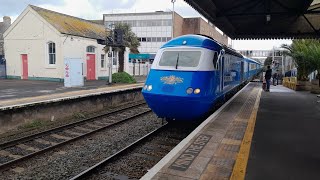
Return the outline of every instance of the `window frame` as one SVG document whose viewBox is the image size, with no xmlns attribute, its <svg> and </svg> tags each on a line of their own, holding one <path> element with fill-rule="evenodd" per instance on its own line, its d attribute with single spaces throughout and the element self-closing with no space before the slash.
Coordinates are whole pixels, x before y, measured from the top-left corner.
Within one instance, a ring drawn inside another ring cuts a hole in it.
<svg viewBox="0 0 320 180">
<path fill-rule="evenodd" d="M 106 69 L 106 60 L 105 56 L 106 58 L 105 54 L 101 54 L 100 57 L 100 68 L 102 69 Z M 102 57 L 103 57 L 103 58 L 102 59 Z"/>
<path fill-rule="evenodd" d="M 203 52 L 200 50 L 180 50 L 176 49 L 178 50 L 167 50 L 162 52 L 160 58 L 159 56 L 159 61 L 157 65 L 160 67 L 176 67 L 173 65 L 165 65 L 161 63 L 165 63 L 161 61 L 163 60 L 162 59 L 165 53 L 171 53 L 175 52 L 174 53 L 178 52 L 181 53 L 191 53 L 189 52 L 196 53 L 200 53 L 198 55 L 199 60 L 197 61 L 197 65 L 195 66 L 185 66 L 183 65 L 182 67 L 180 63 L 179 66 L 180 64 L 180 66 L 177 67 L 184 68 L 189 68 L 193 69 L 199 67 Z M 182 63 L 181 62 L 181 61 L 178 62 Z"/>
<path fill-rule="evenodd" d="M 46 64 L 51 67 L 54 66 L 58 65 L 57 64 L 57 58 L 56 43 L 52 41 L 48 41 L 50 42 L 47 42 L 46 47 L 46 56 L 47 56 L 46 60 Z M 51 63 L 51 57 L 55 57 L 53 59 L 53 63 Z M 51 48 L 50 45 L 53 44 L 53 45 Z"/>
<path fill-rule="evenodd" d="M 86 53 L 91 54 L 95 54 L 96 52 L 96 47 L 91 45 L 92 46 L 87 46 L 86 49 Z M 88 50 L 90 49 L 88 48 L 92 48 L 93 52 Z"/>
</svg>

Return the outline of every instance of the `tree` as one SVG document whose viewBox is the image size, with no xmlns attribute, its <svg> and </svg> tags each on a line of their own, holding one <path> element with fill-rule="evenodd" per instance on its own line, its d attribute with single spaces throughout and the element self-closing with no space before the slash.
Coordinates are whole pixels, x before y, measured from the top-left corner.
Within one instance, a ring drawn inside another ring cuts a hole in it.
<svg viewBox="0 0 320 180">
<path fill-rule="evenodd" d="M 125 48 L 127 47 L 129 48 L 131 53 L 139 53 L 138 48 L 140 46 L 140 42 L 139 42 L 137 37 L 134 32 L 132 32 L 130 25 L 123 23 L 116 23 L 114 29 L 121 29 L 123 32 L 123 43 L 121 46 L 117 46 L 116 49 L 119 53 L 119 66 L 118 70 L 119 72 L 123 72 L 124 70 L 124 56 Z M 109 48 L 110 47 L 106 46 L 105 49 L 108 50 Z"/>
<path fill-rule="evenodd" d="M 316 70 L 315 60 L 314 47 L 312 46 L 318 46 L 316 42 L 320 42 L 316 40 L 307 40 L 301 39 L 303 40 L 293 40 L 292 44 L 290 45 L 285 45 L 287 44 L 282 45 L 282 48 L 286 49 L 287 51 L 283 52 L 287 55 L 292 57 L 297 67 L 298 72 L 297 76 L 298 80 L 307 80 L 309 74 Z"/>
<path fill-rule="evenodd" d="M 264 62 L 264 66 L 267 66 L 272 64 L 272 57 L 267 57 Z"/>
</svg>

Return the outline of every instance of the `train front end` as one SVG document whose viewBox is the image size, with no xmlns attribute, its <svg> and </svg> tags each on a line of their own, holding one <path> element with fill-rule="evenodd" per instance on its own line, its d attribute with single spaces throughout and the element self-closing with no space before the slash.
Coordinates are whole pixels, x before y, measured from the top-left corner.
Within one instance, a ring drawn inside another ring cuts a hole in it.
<svg viewBox="0 0 320 180">
<path fill-rule="evenodd" d="M 156 56 L 145 84 L 142 91 L 144 98 L 151 109 L 155 112 L 158 117 L 166 119 L 170 121 L 174 120 L 179 121 L 191 121 L 196 120 L 206 115 L 206 114 L 212 106 L 215 96 L 214 77 L 213 64 L 212 62 L 214 55 L 218 55 L 213 51 L 201 46 L 189 45 L 204 40 L 196 36 L 196 41 L 193 36 L 182 36 L 182 37 L 174 39 L 162 47 L 158 52 Z"/>
</svg>

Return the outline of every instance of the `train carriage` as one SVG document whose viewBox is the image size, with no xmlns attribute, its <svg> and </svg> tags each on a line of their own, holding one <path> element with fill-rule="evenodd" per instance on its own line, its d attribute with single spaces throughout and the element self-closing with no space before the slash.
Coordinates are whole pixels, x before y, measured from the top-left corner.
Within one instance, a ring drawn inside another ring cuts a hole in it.
<svg viewBox="0 0 320 180">
<path fill-rule="evenodd" d="M 157 53 L 148 76 L 144 87 L 142 93 L 148 105 L 160 118 L 164 118 L 168 120 L 172 120 L 189 121 L 196 120 L 206 115 L 210 110 L 214 104 L 226 94 L 253 76 L 254 72 L 248 66 L 248 72 L 244 66 L 246 61 L 242 55 L 231 49 L 218 43 L 214 40 L 208 37 L 200 35 L 186 35 L 171 40 L 161 47 Z M 248 65 L 257 63 L 252 60 L 247 60 Z"/>
</svg>

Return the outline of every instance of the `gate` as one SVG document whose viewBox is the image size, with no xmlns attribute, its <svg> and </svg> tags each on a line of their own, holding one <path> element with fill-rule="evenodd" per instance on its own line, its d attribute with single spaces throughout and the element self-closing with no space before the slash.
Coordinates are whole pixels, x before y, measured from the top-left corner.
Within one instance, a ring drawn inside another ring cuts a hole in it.
<svg viewBox="0 0 320 180">
<path fill-rule="evenodd" d="M 133 61 L 129 63 L 129 72 L 126 72 L 130 74 L 130 75 L 137 76 L 147 76 L 150 70 L 152 64 L 151 64 L 149 60 L 146 60 L 142 62 L 142 60 L 131 60 Z"/>
<path fill-rule="evenodd" d="M 6 62 L 3 56 L 1 54 L 0 57 L 0 79 L 5 79 L 6 77 Z"/>
</svg>

